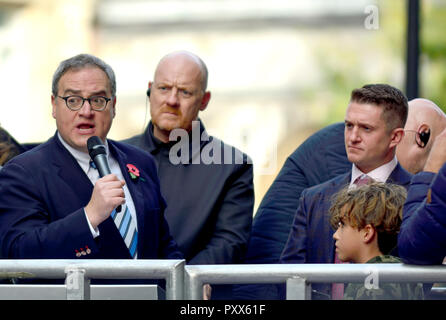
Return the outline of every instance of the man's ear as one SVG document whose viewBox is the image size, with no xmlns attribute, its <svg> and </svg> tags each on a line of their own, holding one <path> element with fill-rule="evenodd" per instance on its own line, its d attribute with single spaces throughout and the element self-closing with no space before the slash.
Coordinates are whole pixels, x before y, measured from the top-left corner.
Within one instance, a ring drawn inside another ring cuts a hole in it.
<svg viewBox="0 0 446 320">
<path fill-rule="evenodd" d="M 148 98 L 150 98 L 151 92 L 152 87 L 153 83 L 154 82 L 150 81 L 149 80 L 148 87 L 146 94 Z"/>
<path fill-rule="evenodd" d="M 199 110 L 201 111 L 205 110 L 210 100 L 211 96 L 211 95 L 210 91 L 206 91 L 202 99 L 201 103 L 200 108 Z"/>
<path fill-rule="evenodd" d="M 111 102 L 112 102 L 112 109 L 111 107 L 112 111 L 111 109 L 112 114 L 112 118 L 114 118 L 116 114 L 116 100 L 117 102 L 116 96 L 114 97 L 113 98 Z"/>
<path fill-rule="evenodd" d="M 430 139 L 430 134 L 431 134 L 429 125 L 428 125 L 424 123 L 418 127 L 417 132 L 418 133 L 416 136 L 418 146 L 419 146 L 422 148 L 426 147 L 430 140 L 434 140 L 432 139 Z"/>
<path fill-rule="evenodd" d="M 390 148 L 396 147 L 398 143 L 400 143 L 402 140 L 404 136 L 404 129 L 402 128 L 395 128 L 391 133 L 391 137 Z"/>
<path fill-rule="evenodd" d="M 374 239 L 376 235 L 376 231 L 374 227 L 372 225 L 368 224 L 361 230 L 363 231 L 362 235 L 362 239 L 365 243 L 369 243 L 374 240 Z"/>
<path fill-rule="evenodd" d="M 55 120 L 56 118 L 56 97 L 53 95 L 51 95 L 52 112 L 52 115 Z"/>
</svg>

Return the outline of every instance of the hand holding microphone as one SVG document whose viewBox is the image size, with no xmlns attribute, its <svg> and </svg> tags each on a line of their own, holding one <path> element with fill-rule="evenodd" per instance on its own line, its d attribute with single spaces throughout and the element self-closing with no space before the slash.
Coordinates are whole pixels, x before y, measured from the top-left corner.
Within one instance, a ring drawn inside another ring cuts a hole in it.
<svg viewBox="0 0 446 320">
<path fill-rule="evenodd" d="M 93 136 L 88 139 L 87 144 L 88 151 L 99 172 L 100 178 L 95 184 L 90 201 L 85 208 L 88 218 L 94 229 L 102 222 L 109 217 L 114 208 L 119 212 L 121 208 L 121 205 L 125 203 L 125 197 L 123 187 L 126 183 L 116 177 L 116 175 L 112 174 L 107 160 L 105 147 L 99 137 Z"/>
</svg>

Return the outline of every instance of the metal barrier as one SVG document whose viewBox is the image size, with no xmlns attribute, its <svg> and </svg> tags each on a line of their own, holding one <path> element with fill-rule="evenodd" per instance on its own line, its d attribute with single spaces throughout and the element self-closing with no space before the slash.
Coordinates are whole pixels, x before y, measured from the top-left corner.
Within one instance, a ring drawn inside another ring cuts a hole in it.
<svg viewBox="0 0 446 320">
<path fill-rule="evenodd" d="M 125 284 L 116 285 L 112 284 L 90 284 L 90 300 L 166 300 L 165 291 L 159 285 L 153 284 L 146 285 L 140 284 L 135 285 Z M 66 285 L 60 284 L 0 284 L 0 300 L 67 300 L 67 289 Z"/>
<path fill-rule="evenodd" d="M 425 283 L 446 282 L 446 266 L 419 266 L 391 263 L 393 264 L 269 264 L 259 265 L 255 264 L 247 265 L 194 265 L 186 266 L 184 278 L 185 300 L 202 300 L 203 284 L 248 284 L 271 283 L 286 283 L 287 299 L 311 299 L 311 283 L 364 283 L 367 277 L 375 275 L 379 277 L 379 282 L 420 282 Z"/>
<path fill-rule="evenodd" d="M 311 299 L 311 283 L 339 283 L 348 282 L 364 283 L 368 277 L 378 276 L 379 282 L 420 282 L 425 283 L 446 282 L 446 266 L 419 266 L 400 264 L 270 264 L 260 265 L 256 264 L 248 265 L 195 265 L 185 266 L 185 260 L 24 260 L 0 260 L 0 279 L 15 278 L 65 279 L 66 299 L 90 299 L 90 279 L 166 279 L 166 300 L 198 300 L 202 299 L 204 284 L 239 284 L 286 283 L 287 299 Z"/>
<path fill-rule="evenodd" d="M 166 299 L 171 300 L 183 299 L 184 269 L 185 260 L 86 260 L 82 261 L 76 260 L 0 260 L 0 279 L 15 278 L 58 279 L 65 279 L 66 293 L 67 299 L 90 299 L 90 279 L 166 279 Z"/>
</svg>

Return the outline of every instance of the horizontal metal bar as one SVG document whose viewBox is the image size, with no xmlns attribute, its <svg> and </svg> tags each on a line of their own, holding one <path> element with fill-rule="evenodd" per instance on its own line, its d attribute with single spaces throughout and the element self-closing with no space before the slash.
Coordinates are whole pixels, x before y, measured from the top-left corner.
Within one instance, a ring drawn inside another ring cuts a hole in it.
<svg viewBox="0 0 446 320">
<path fill-rule="evenodd" d="M 225 284 L 250 283 L 283 283 L 289 278 L 296 276 L 304 278 L 309 282 L 314 283 L 345 282 L 363 282 L 365 277 L 373 273 L 378 273 L 380 281 L 385 282 L 439 282 L 446 281 L 446 266 L 419 266 L 393 263 L 391 264 L 267 264 L 259 265 L 255 264 L 245 265 L 191 265 L 185 267 L 186 276 L 194 280 L 198 280 L 203 283 Z"/>
<path fill-rule="evenodd" d="M 158 285 L 90 285 L 90 300 L 165 300 L 165 292 Z M 42 285 L 38 284 L 24 285 L 20 284 L 6 285 L 0 284 L 0 300 L 67 300 L 67 287 L 64 285 Z"/>
<path fill-rule="evenodd" d="M 307 284 L 316 283 L 349 282 L 364 282 L 367 277 L 374 274 L 379 277 L 379 282 L 422 282 L 426 283 L 439 282 L 446 282 L 446 266 L 420 266 L 400 264 L 288 264 L 214 265 L 195 265 L 185 266 L 185 260 L 87 260 L 83 261 L 75 260 L 0 260 L 0 278 L 22 277 L 47 278 L 52 279 L 65 278 L 67 271 L 75 269 L 85 270 L 85 279 L 101 278 L 106 279 L 166 279 L 166 299 L 175 299 L 202 299 L 202 288 L 204 283 L 215 284 L 281 283 L 285 283 L 290 278 L 299 277 L 305 280 Z"/>
<path fill-rule="evenodd" d="M 0 260 L 0 278 L 26 278 L 49 279 L 64 279 L 71 270 L 82 270 L 85 280 L 80 285 L 84 285 L 82 293 L 78 296 L 81 298 L 89 298 L 89 279 L 166 279 L 166 300 L 183 299 L 184 287 L 183 289 L 184 260 L 108 260 L 86 260 L 82 261 L 76 260 L 37 260 Z"/>
<path fill-rule="evenodd" d="M 38 259 L 32 260 L 25 260 L 0 260 L 0 278 L 9 278 L 13 277 L 30 278 L 63 279 L 66 275 L 66 270 L 73 268 L 84 269 L 86 277 L 90 279 L 98 278 L 105 279 L 111 279 L 115 278 L 124 279 L 165 279 L 169 276 L 171 272 L 176 271 L 177 266 L 184 263 L 184 260 L 102 260 L 104 259 L 78 261 L 80 260 L 42 260 Z"/>
<path fill-rule="evenodd" d="M 287 279 L 295 277 L 299 277 L 304 279 L 309 283 L 364 282 L 367 277 L 372 274 L 379 276 L 379 282 L 422 282 L 426 283 L 439 282 L 446 282 L 446 266 L 419 266 L 391 263 L 393 264 L 289 264 L 237 265 L 193 265 L 185 267 L 185 299 L 197 300 L 202 298 L 202 288 L 204 283 L 215 284 L 243 284 L 266 283 L 286 283 Z"/>
</svg>

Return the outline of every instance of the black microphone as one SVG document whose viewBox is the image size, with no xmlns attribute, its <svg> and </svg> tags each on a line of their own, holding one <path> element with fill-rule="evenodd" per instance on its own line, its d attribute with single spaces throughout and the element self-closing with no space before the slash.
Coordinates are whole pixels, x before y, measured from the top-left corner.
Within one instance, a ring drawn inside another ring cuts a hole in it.
<svg viewBox="0 0 446 320">
<path fill-rule="evenodd" d="M 96 136 L 91 136 L 87 141 L 87 146 L 89 154 L 99 172 L 100 178 L 111 173 L 111 172 L 106 155 L 106 149 L 103 143 L 100 138 Z"/>
<path fill-rule="evenodd" d="M 91 136 L 87 141 L 87 148 L 90 156 L 99 172 L 99 176 L 102 177 L 111 173 L 106 154 L 106 150 L 105 146 L 102 141 L 98 136 Z M 116 209 L 117 213 L 121 211 L 121 204 Z"/>
</svg>

